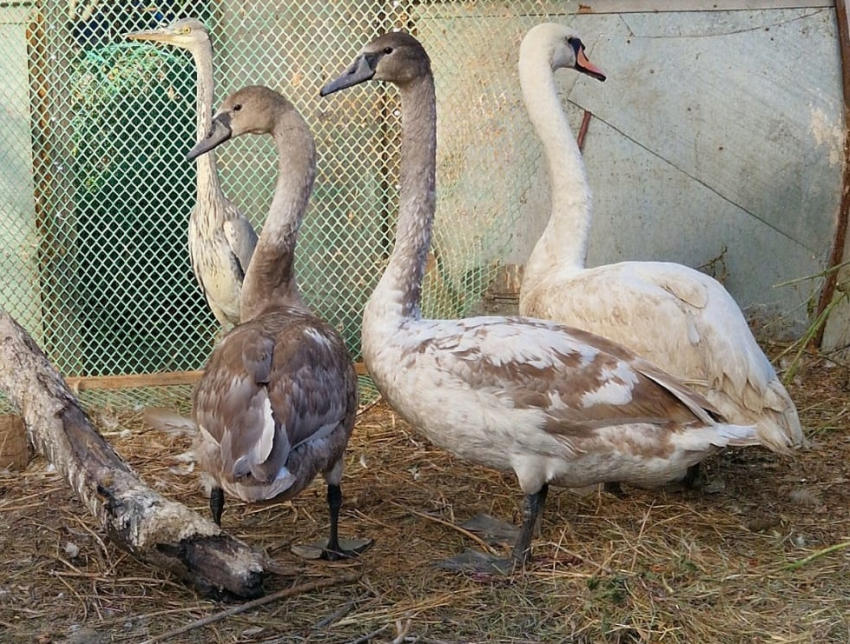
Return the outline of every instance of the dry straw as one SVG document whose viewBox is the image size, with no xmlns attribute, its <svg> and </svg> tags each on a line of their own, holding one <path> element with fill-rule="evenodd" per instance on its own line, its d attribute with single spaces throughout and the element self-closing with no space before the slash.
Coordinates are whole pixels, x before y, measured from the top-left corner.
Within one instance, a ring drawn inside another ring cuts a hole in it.
<svg viewBox="0 0 850 644">
<path fill-rule="evenodd" d="M 523 574 L 501 577 L 465 576 L 438 570 L 432 563 L 468 547 L 482 546 L 456 526 L 481 510 L 517 522 L 520 494 L 513 477 L 469 466 L 427 443 L 380 402 L 361 415 L 348 453 L 342 535 L 373 538 L 376 544 L 358 560 L 336 563 L 302 561 L 290 554 L 290 546 L 323 537 L 328 516 L 320 481 L 292 502 L 262 506 L 228 503 L 223 527 L 266 552 L 278 571 L 266 584 L 271 601 L 234 610 L 202 599 L 164 573 L 144 568 L 110 544 L 63 482 L 36 458 L 25 472 L 0 475 L 0 642 L 162 642 L 199 643 L 488 642 L 663 643 L 724 642 L 821 643 L 850 641 L 847 605 L 850 594 L 850 438 L 846 422 L 850 400 L 850 370 L 804 353 L 790 387 L 814 447 L 790 459 L 757 448 L 727 452 L 706 462 L 706 477 L 701 489 L 646 492 L 629 489 L 623 500 L 602 493 L 581 497 L 553 490 L 545 512 L 532 566 Z M 97 408 L 92 413 L 108 439 L 150 485 L 202 512 L 207 504 L 190 466 L 173 458 L 189 448 L 189 438 L 158 434 L 143 427 L 140 414 Z M 301 592 L 287 597 L 272 594 L 294 587 Z"/>
</svg>

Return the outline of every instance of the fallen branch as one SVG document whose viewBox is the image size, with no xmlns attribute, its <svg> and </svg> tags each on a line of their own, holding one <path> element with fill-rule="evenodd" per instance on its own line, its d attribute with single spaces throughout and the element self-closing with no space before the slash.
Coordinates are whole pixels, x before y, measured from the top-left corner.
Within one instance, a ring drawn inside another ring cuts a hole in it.
<svg viewBox="0 0 850 644">
<path fill-rule="evenodd" d="M 263 556 L 242 542 L 222 533 L 215 524 L 180 504 L 165 498 L 146 486 L 94 428 L 65 382 L 27 332 L 5 311 L 0 310 L 0 388 L 21 411 L 30 441 L 67 481 L 78 497 L 99 521 L 114 544 L 146 564 L 172 572 L 207 596 L 251 598 L 262 595 Z"/>
<path fill-rule="evenodd" d="M 281 590 L 263 597 L 202 618 L 171 631 L 156 636 L 141 643 L 144 644 L 155 644 L 166 641 L 196 629 L 221 621 L 230 617 L 269 603 L 312 591 L 337 585 L 352 583 L 360 578 L 360 573 L 352 573 L 338 577 L 319 580 Z"/>
</svg>

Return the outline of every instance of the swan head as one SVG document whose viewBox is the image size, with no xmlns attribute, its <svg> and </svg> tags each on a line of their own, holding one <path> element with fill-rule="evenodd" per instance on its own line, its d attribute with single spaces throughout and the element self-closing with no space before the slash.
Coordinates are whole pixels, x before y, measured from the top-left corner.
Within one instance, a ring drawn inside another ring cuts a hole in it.
<svg viewBox="0 0 850 644">
<path fill-rule="evenodd" d="M 430 60 L 424 48 L 416 38 L 404 32 L 392 32 L 380 36 L 365 46 L 353 63 L 341 76 L 322 87 L 319 95 L 324 96 L 369 80 L 383 80 L 402 86 L 416 79 L 431 74 Z"/>
<path fill-rule="evenodd" d="M 543 23 L 534 27 L 527 33 L 522 42 L 519 56 L 523 58 L 523 51 L 532 48 L 543 48 L 548 58 L 552 70 L 564 68 L 572 68 L 579 72 L 601 81 L 606 79 L 605 73 L 590 61 L 585 52 L 585 46 L 577 32 L 569 27 L 555 23 Z"/>
<path fill-rule="evenodd" d="M 178 20 L 167 26 L 158 28 L 127 33 L 123 37 L 133 40 L 138 40 L 162 42 L 186 49 L 191 50 L 199 46 L 207 46 L 210 42 L 209 32 L 206 27 L 200 20 L 193 18 L 186 18 Z"/>
<path fill-rule="evenodd" d="M 220 109 L 213 117 L 210 129 L 206 136 L 189 151 L 187 158 L 192 161 L 199 156 L 214 149 L 226 141 L 244 134 L 264 134 L 273 132 L 281 114 L 289 111 L 294 112 L 295 108 L 286 98 L 276 91 L 264 86 L 255 85 L 245 87 L 229 95 L 224 101 Z"/>
</svg>

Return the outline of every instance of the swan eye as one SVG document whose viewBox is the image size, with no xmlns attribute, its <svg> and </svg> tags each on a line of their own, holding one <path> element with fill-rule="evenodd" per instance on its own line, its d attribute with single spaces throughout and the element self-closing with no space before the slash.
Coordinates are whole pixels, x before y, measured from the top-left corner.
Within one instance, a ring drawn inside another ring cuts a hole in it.
<svg viewBox="0 0 850 644">
<path fill-rule="evenodd" d="M 393 48 L 391 47 L 386 47 L 383 51 L 384 54 L 387 55 L 391 54 L 393 52 Z"/>
<path fill-rule="evenodd" d="M 579 52 L 584 50 L 585 46 L 579 38 L 575 37 L 568 37 L 566 40 L 567 45 L 572 48 L 576 56 L 578 56 Z"/>
<path fill-rule="evenodd" d="M 233 111 L 239 111 L 242 109 L 242 105 L 241 104 L 237 104 L 233 106 Z"/>
</svg>

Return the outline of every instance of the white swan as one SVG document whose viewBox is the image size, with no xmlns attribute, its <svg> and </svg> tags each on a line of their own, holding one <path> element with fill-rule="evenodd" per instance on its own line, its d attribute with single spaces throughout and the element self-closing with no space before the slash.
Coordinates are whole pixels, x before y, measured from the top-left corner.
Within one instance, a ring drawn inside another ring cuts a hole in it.
<svg viewBox="0 0 850 644">
<path fill-rule="evenodd" d="M 435 212 L 436 114 L 434 83 L 427 52 L 414 37 L 400 32 L 381 36 L 367 46 L 346 73 L 322 88 L 322 96 L 370 79 L 390 81 L 400 88 L 402 121 L 399 212 L 395 243 L 387 268 L 365 308 L 362 333 L 363 359 L 382 395 L 400 415 L 435 444 L 471 462 L 499 470 L 515 472 L 526 498 L 522 528 L 513 550 L 512 561 L 523 564 L 530 556 L 532 534 L 550 484 L 576 488 L 607 481 L 623 481 L 642 486 L 657 486 L 683 476 L 687 469 L 721 446 L 757 444 L 754 428 L 717 422 L 708 402 L 656 367 L 622 347 L 597 336 L 552 322 L 520 317 L 479 317 L 457 320 L 423 319 L 420 312 L 421 287 Z M 503 562 L 486 562 L 500 568 Z"/>
<path fill-rule="evenodd" d="M 284 500 L 299 494 L 320 472 L 327 481 L 331 531 L 323 552 L 328 558 L 352 553 L 341 548 L 337 528 L 342 497 L 340 488 L 344 451 L 354 426 L 358 402 L 356 372 L 343 340 L 333 327 L 313 315 L 301 301 L 294 270 L 294 257 L 297 235 L 315 179 L 316 154 L 314 140 L 306 123 L 290 102 L 273 90 L 260 86 L 249 86 L 230 95 L 212 121 L 211 131 L 188 154 L 193 159 L 231 138 L 247 133 L 272 135 L 279 152 L 279 175 L 269 214 L 244 281 L 242 296 L 242 323 L 231 330 L 214 349 L 193 396 L 193 417 L 198 430 L 194 449 L 200 466 L 216 481 L 209 500 L 214 520 L 220 524 L 225 491 L 245 501 Z"/>
<path fill-rule="evenodd" d="M 719 282 L 696 270 L 672 262 L 632 261 L 587 268 L 585 264 L 591 213 L 591 196 L 581 155 L 557 95 L 553 72 L 560 67 L 588 71 L 580 37 L 569 27 L 548 23 L 532 27 L 521 43 L 519 62 L 520 80 L 528 114 L 544 148 L 550 182 L 551 216 L 526 265 L 520 296 L 520 314 L 553 320 L 596 333 L 627 347 L 702 393 L 731 423 L 756 425 L 760 443 L 776 452 L 787 453 L 805 442 L 794 403 L 754 338 L 737 303 Z"/>
<path fill-rule="evenodd" d="M 238 208 L 225 196 L 221 188 L 214 154 L 206 154 L 197 159 L 197 191 L 196 204 L 189 217 L 188 240 L 191 264 L 197 281 L 212 312 L 225 330 L 239 323 L 241 318 L 240 307 L 242 284 L 257 242 L 257 236 L 251 224 Z M 213 93 L 213 55 L 209 33 L 203 23 L 193 17 L 177 21 L 166 27 L 124 34 L 129 39 L 162 42 L 191 52 L 197 71 L 197 138 L 203 138 L 211 126 Z"/>
</svg>

